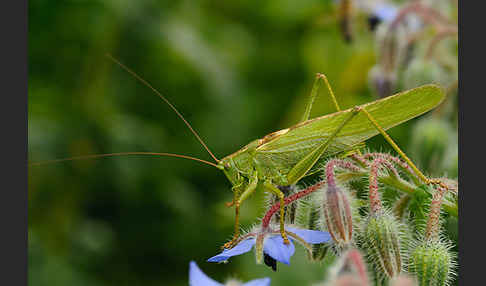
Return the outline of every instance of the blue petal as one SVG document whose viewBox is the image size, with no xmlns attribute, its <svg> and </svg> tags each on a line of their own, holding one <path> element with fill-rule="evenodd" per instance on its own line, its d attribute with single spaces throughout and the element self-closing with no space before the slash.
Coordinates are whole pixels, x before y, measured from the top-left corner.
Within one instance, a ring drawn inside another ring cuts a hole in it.
<svg viewBox="0 0 486 286">
<path fill-rule="evenodd" d="M 288 227 L 286 229 L 294 233 L 300 237 L 306 242 L 310 244 L 315 244 L 327 242 L 332 238 L 328 232 L 319 231 L 315 230 L 299 229 Z"/>
<path fill-rule="evenodd" d="M 221 284 L 208 277 L 207 275 L 202 272 L 194 261 L 190 261 L 189 280 L 189 285 L 192 286 L 223 286 L 223 284 Z"/>
<path fill-rule="evenodd" d="M 270 286 L 271 279 L 269 278 L 261 278 L 263 279 L 259 279 L 253 280 L 243 284 L 242 286 Z"/>
<path fill-rule="evenodd" d="M 264 242 L 264 247 L 263 251 L 270 256 L 276 260 L 285 264 L 290 264 L 290 257 L 295 253 L 295 247 L 291 240 L 288 245 L 284 244 L 282 237 L 281 238 L 280 234 L 272 236 L 266 238 Z"/>
<path fill-rule="evenodd" d="M 377 6 L 374 12 L 375 16 L 385 22 L 390 22 L 394 19 L 397 14 L 398 9 L 395 6 L 386 4 L 382 4 Z"/>
<path fill-rule="evenodd" d="M 244 240 L 237 244 L 236 246 L 231 249 L 226 249 L 221 253 L 208 259 L 207 261 L 210 262 L 218 262 L 225 261 L 231 257 L 234 256 L 242 254 L 250 251 L 255 243 L 255 238 L 251 238 Z"/>
</svg>

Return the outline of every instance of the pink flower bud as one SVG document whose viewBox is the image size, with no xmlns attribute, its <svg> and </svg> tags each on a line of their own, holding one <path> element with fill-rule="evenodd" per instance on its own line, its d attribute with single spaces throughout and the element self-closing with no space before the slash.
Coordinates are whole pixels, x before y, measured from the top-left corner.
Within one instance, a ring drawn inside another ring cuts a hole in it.
<svg viewBox="0 0 486 286">
<path fill-rule="evenodd" d="M 347 169 L 353 170 L 357 170 L 358 167 L 347 161 L 335 159 L 328 162 L 326 166 L 326 178 L 327 186 L 324 197 L 323 208 L 324 218 L 329 232 L 338 246 L 344 246 L 352 243 L 353 235 L 353 220 L 350 199 L 344 189 L 336 184 L 334 173 L 334 167 L 336 166 Z"/>
<path fill-rule="evenodd" d="M 335 242 L 339 245 L 347 245 L 351 243 L 353 238 L 353 222 L 350 204 L 346 193 L 339 187 L 335 185 L 328 184 L 325 194 L 324 207 L 323 209 L 325 221 L 329 232 Z"/>
</svg>

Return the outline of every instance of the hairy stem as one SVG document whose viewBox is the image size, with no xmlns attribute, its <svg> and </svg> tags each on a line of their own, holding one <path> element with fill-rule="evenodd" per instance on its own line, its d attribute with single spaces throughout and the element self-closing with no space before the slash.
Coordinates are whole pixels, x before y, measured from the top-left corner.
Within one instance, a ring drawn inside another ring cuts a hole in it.
<svg viewBox="0 0 486 286">
<path fill-rule="evenodd" d="M 378 177 L 378 182 L 402 192 L 406 194 L 413 194 L 416 190 L 417 187 L 393 175 L 386 176 Z M 286 198 L 284 202 L 286 206 L 293 202 L 314 192 L 325 186 L 326 182 L 325 181 L 321 181 Z M 354 172 L 344 172 L 336 176 L 336 180 L 343 182 L 359 179 L 363 177 L 368 176 L 368 172 L 362 171 L 358 171 Z M 276 202 L 266 213 L 262 220 L 262 228 L 267 228 L 272 217 L 280 208 L 280 202 Z M 444 200 L 442 203 L 442 207 L 451 215 L 457 218 L 458 216 L 458 208 L 457 204 Z"/>
</svg>

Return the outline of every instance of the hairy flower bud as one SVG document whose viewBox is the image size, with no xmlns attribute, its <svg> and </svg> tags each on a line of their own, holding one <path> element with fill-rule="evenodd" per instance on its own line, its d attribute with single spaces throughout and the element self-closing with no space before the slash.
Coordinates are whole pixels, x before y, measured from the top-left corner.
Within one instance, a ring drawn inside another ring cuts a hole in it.
<svg viewBox="0 0 486 286">
<path fill-rule="evenodd" d="M 446 151 L 445 149 L 443 160 L 442 158 L 442 163 L 439 169 L 444 170 L 446 174 L 447 173 L 449 177 L 457 177 L 458 175 L 458 158 L 459 160 L 458 150 L 457 133 L 451 133 L 455 135 L 450 136 L 449 144 L 447 146 Z"/>
<path fill-rule="evenodd" d="M 402 274 L 395 278 L 390 281 L 390 285 L 393 286 L 415 286 L 417 285 L 416 280 L 411 277 Z"/>
<path fill-rule="evenodd" d="M 402 27 L 396 27 L 390 30 L 390 24 L 388 24 L 379 26 L 376 33 L 376 42 L 378 53 L 378 63 L 369 72 L 370 83 L 379 98 L 383 98 L 392 94 L 397 80 L 397 73 L 407 57 L 408 51 L 408 43 L 406 30 Z"/>
<path fill-rule="evenodd" d="M 415 125 L 412 132 L 411 155 L 415 158 L 417 158 L 420 165 L 429 170 L 437 170 L 440 166 L 445 157 L 445 152 L 450 142 L 450 134 L 454 134 L 452 126 L 446 121 L 433 117 L 419 121 L 416 125 Z"/>
<path fill-rule="evenodd" d="M 351 244 L 353 239 L 353 221 L 350 200 L 346 192 L 340 186 L 328 184 L 325 192 L 323 206 L 323 213 L 327 228 L 333 239 L 338 246 L 343 246 Z"/>
<path fill-rule="evenodd" d="M 395 277 L 401 273 L 403 266 L 402 242 L 404 239 L 404 232 L 402 227 L 392 214 L 387 211 L 382 210 L 374 214 L 370 214 L 368 218 L 364 222 L 364 226 L 361 234 L 363 239 L 363 245 L 371 262 L 372 262 L 376 270 L 380 276 L 391 278 Z"/>
<path fill-rule="evenodd" d="M 451 279 L 454 274 L 453 269 L 455 265 L 453 261 L 453 256 L 450 250 L 450 245 L 442 240 L 424 240 L 412 248 L 409 259 L 409 272 L 417 276 L 418 281 L 421 286 L 429 285 L 433 286 L 444 285 L 448 285 Z"/>
<path fill-rule="evenodd" d="M 326 181 L 326 188 L 324 192 L 323 211 L 324 219 L 328 230 L 336 244 L 339 248 L 351 245 L 353 241 L 353 224 L 352 207 L 350 202 L 351 198 L 348 197 L 346 190 L 342 187 L 337 185 L 334 170 L 335 167 L 356 171 L 360 168 L 348 161 L 338 159 L 334 159 L 327 162 L 325 169 Z"/>
<path fill-rule="evenodd" d="M 385 23 L 382 25 L 378 26 L 375 35 L 375 42 L 379 64 L 383 67 L 385 72 L 397 71 L 397 70 L 404 61 L 409 43 L 407 38 L 408 34 L 407 29 L 402 25 L 391 27 L 392 23 Z"/>
<path fill-rule="evenodd" d="M 410 63 L 405 71 L 403 75 L 404 85 L 407 88 L 414 88 L 424 84 L 436 83 L 439 84 L 445 84 L 449 83 L 451 79 L 439 65 L 436 61 L 429 60 L 422 58 L 414 58 Z"/>
<path fill-rule="evenodd" d="M 375 65 L 369 72 L 369 84 L 379 98 L 383 98 L 392 95 L 395 87 L 396 81 L 396 76 L 395 72 L 385 72 L 381 66 Z"/>
<path fill-rule="evenodd" d="M 369 281 L 367 268 L 362 255 L 359 250 L 352 248 L 343 254 L 339 260 L 335 263 L 329 274 L 328 282 L 323 285 L 336 286 L 369 286 Z"/>
<path fill-rule="evenodd" d="M 321 217 L 322 210 L 320 204 L 321 200 L 318 199 L 322 197 L 322 195 L 319 191 L 310 196 L 305 200 L 300 200 L 296 202 L 296 210 L 295 221 L 298 226 L 306 229 L 313 230 L 320 230 L 324 229 L 323 224 Z M 330 247 L 328 243 L 322 243 L 318 244 L 312 244 L 312 255 L 308 258 L 312 261 L 322 261 L 325 257 Z"/>
</svg>

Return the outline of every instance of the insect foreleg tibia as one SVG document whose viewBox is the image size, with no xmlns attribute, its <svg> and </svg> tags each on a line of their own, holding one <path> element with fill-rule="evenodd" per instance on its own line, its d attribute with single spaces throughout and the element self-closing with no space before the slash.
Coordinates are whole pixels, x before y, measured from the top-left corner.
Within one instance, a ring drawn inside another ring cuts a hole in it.
<svg viewBox="0 0 486 286">
<path fill-rule="evenodd" d="M 248 184 L 241 194 L 237 189 L 234 189 L 235 195 L 233 201 L 235 208 L 235 228 L 233 238 L 232 240 L 224 244 L 222 248 L 226 248 L 227 249 L 232 248 L 234 243 L 236 242 L 239 237 L 240 228 L 239 225 L 239 209 L 242 203 L 256 190 L 258 183 L 258 179 L 257 172 L 254 173 Z"/>
<path fill-rule="evenodd" d="M 269 181 L 265 181 L 264 183 L 264 187 L 269 191 L 275 194 L 279 198 L 280 202 L 280 232 L 285 244 L 289 244 L 290 243 L 288 239 L 287 235 L 285 232 L 284 222 L 285 220 L 285 197 L 284 193 L 270 182 Z"/>
<path fill-rule="evenodd" d="M 239 197 L 240 193 L 239 191 L 241 187 L 243 184 L 243 182 L 233 186 L 232 187 L 231 189 L 234 195 L 234 197 L 232 201 L 230 202 L 225 203 L 225 204 L 227 207 L 231 207 L 235 204 Z"/>
<path fill-rule="evenodd" d="M 343 127 L 353 118 L 359 113 L 359 110 L 355 108 L 352 111 L 325 141 L 325 142 L 320 145 L 313 150 L 297 163 L 290 171 L 287 176 L 287 182 L 289 185 L 297 183 L 302 177 L 304 177 L 324 153 L 328 148 L 331 143 L 336 137 Z"/>
<path fill-rule="evenodd" d="M 325 75 L 317 72 L 316 76 L 308 103 L 307 104 L 305 112 L 301 120 L 301 122 L 305 121 L 309 119 L 312 107 L 315 100 L 318 94 L 318 91 L 320 87 L 322 80 L 326 84 L 332 100 L 337 111 L 341 110 L 338 104 L 333 91 Z"/>
</svg>

